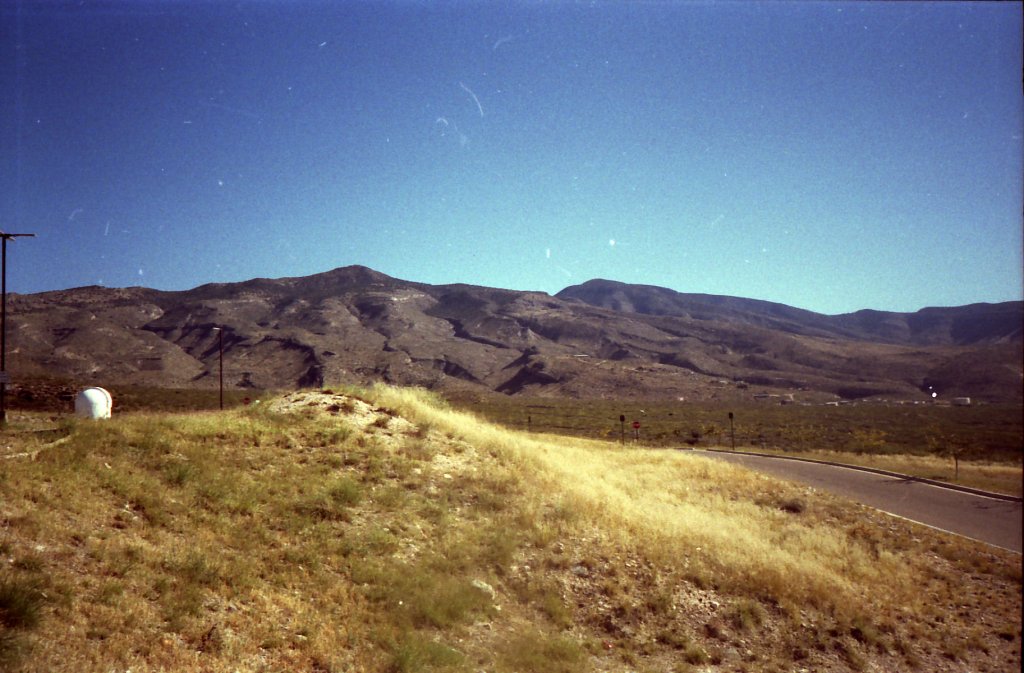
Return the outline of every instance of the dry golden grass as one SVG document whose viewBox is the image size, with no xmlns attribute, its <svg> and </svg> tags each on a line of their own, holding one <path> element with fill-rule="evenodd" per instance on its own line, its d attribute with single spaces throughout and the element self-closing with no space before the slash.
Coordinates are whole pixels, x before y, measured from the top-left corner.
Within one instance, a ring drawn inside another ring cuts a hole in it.
<svg viewBox="0 0 1024 673">
<path fill-rule="evenodd" d="M 0 461 L 0 668 L 30 671 L 464 671 L 535 672 L 729 670 L 1020 670 L 1020 556 L 948 536 L 721 463 L 677 452 L 623 449 L 613 444 L 511 432 L 457 411 L 425 392 L 381 387 L 368 391 L 294 394 L 277 403 L 223 413 L 122 415 L 103 423 L 73 423 L 61 434 L 9 433 L 3 453 L 36 455 Z"/>
<path fill-rule="evenodd" d="M 899 621 L 904 614 L 925 614 L 937 594 L 957 590 L 922 579 L 930 573 L 913 552 L 924 532 L 906 530 L 902 524 L 856 511 L 834 500 L 727 464 L 673 452 L 621 448 L 616 444 L 546 435 L 525 435 L 478 422 L 472 415 L 444 410 L 423 401 L 414 390 L 381 389 L 386 403 L 409 411 L 417 421 L 435 424 L 477 446 L 495 447 L 522 465 L 535 484 L 531 492 L 541 499 L 555 497 L 575 510 L 576 516 L 601 530 L 602 542 L 618 549 L 631 549 L 661 567 L 680 571 L 692 583 L 765 601 L 791 617 L 807 609 L 823 610 L 842 623 Z M 1013 581 L 1020 582 L 1020 558 L 1010 555 L 1006 571 Z M 885 586 L 884 601 L 879 596 L 880 586 Z M 952 546 L 972 544 L 952 540 Z M 923 585 L 935 590 L 922 592 Z"/>
</svg>

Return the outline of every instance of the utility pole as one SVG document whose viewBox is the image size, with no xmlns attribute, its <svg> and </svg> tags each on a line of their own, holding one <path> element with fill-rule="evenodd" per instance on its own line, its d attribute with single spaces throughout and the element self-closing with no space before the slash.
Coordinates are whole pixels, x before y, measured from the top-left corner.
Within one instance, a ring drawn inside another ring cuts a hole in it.
<svg viewBox="0 0 1024 673">
<path fill-rule="evenodd" d="M 6 369 L 6 251 L 8 241 L 18 237 L 34 237 L 36 234 L 8 233 L 0 231 L 2 251 L 0 255 L 0 291 L 1 296 L 0 303 L 0 426 L 6 426 L 7 421 L 5 400 L 6 394 L 6 387 L 9 381 Z"/>
<path fill-rule="evenodd" d="M 218 332 L 219 364 L 219 407 L 222 411 L 224 407 L 224 401 L 223 394 L 224 390 L 223 367 L 223 329 L 220 327 L 214 327 L 213 329 Z"/>
</svg>

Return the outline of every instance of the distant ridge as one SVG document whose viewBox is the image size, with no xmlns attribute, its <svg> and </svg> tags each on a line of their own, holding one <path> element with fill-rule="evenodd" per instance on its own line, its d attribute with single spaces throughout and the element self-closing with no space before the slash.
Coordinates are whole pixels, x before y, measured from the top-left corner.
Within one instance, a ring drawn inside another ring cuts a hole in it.
<svg viewBox="0 0 1024 673">
<path fill-rule="evenodd" d="M 701 320 L 714 320 L 750 325 L 799 334 L 908 345 L 965 345 L 1021 342 L 1024 323 L 1024 302 L 981 303 L 949 308 L 925 308 L 913 313 L 886 312 L 867 309 L 848 314 L 826 315 L 767 301 L 718 295 L 683 293 L 666 288 L 646 285 L 634 285 L 608 280 L 596 279 L 561 290 L 556 296 L 561 299 L 582 301 L 590 305 L 622 312 L 656 316 L 686 317 Z"/>
<path fill-rule="evenodd" d="M 761 300 L 677 292 L 664 288 L 595 279 L 551 295 L 465 285 L 433 285 L 400 280 L 361 266 L 349 266 L 310 276 L 209 284 L 185 291 L 91 287 L 8 297 L 8 368 L 15 382 L 44 376 L 101 385 L 213 386 L 217 380 L 219 338 L 223 337 L 226 384 L 233 387 L 286 388 L 383 381 L 464 393 L 633 398 L 748 399 L 757 390 L 800 401 L 822 401 L 880 396 L 922 400 L 932 393 L 994 401 L 1022 400 L 1022 302 L 925 309 L 911 314 L 865 310 L 833 317 Z"/>
</svg>

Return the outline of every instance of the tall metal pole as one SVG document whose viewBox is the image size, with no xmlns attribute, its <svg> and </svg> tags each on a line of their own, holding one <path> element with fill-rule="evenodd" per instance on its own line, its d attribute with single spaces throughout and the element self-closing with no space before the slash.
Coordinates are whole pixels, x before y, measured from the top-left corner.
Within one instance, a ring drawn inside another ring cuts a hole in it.
<svg viewBox="0 0 1024 673">
<path fill-rule="evenodd" d="M 220 327 L 212 327 L 218 334 L 219 369 L 219 406 L 222 411 L 224 407 L 223 400 L 223 329 Z"/>
<path fill-rule="evenodd" d="M 0 426 L 5 426 L 7 421 L 5 398 L 8 379 L 6 371 L 6 249 L 8 240 L 18 237 L 34 237 L 34 234 L 13 234 L 0 231 L 0 239 L 2 239 L 0 257 L 0 299 Z"/>
<path fill-rule="evenodd" d="M 224 407 L 224 394 L 223 349 L 223 329 L 218 330 L 219 338 L 219 406 L 222 411 Z"/>
<path fill-rule="evenodd" d="M 5 401 L 6 393 L 6 299 L 6 258 L 7 236 L 2 236 L 2 267 L 0 284 L 2 296 L 0 303 L 0 424 L 6 425 L 7 421 Z"/>
</svg>

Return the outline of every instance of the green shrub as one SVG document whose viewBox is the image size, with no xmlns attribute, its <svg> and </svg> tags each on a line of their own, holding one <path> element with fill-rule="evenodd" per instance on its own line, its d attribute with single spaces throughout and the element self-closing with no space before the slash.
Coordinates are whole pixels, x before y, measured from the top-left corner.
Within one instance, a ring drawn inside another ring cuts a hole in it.
<svg viewBox="0 0 1024 673">
<path fill-rule="evenodd" d="M 387 669 L 389 673 L 415 673 L 426 670 L 436 670 L 456 667 L 463 663 L 464 657 L 460 652 L 440 642 L 436 642 L 416 633 L 409 633 L 402 636 L 394 646 L 391 653 L 392 659 Z"/>
<path fill-rule="evenodd" d="M 182 462 L 176 462 L 165 467 L 163 472 L 165 481 L 170 485 L 178 487 L 182 486 L 191 479 L 196 469 L 191 464 Z"/>
<path fill-rule="evenodd" d="M 42 604 L 42 594 L 36 582 L 29 580 L 0 575 L 0 624 L 4 629 L 13 630 L 21 629 L 26 630 L 36 627 L 40 620 Z"/>
<path fill-rule="evenodd" d="M 749 599 L 741 599 L 735 603 L 730 612 L 730 620 L 734 627 L 741 631 L 748 631 L 763 624 L 766 618 L 766 613 L 762 606 L 756 601 Z"/>
<path fill-rule="evenodd" d="M 25 632 L 36 628 L 40 623 L 43 604 L 43 595 L 36 581 L 13 577 L 0 573 L 0 669 L 12 668 L 27 655 L 28 645 L 23 636 Z"/>
<path fill-rule="evenodd" d="M 547 638 L 537 632 L 517 636 L 506 643 L 498 653 L 500 671 L 528 671 L 532 673 L 578 673 L 589 670 L 586 654 L 582 647 L 575 641 L 563 636 Z"/>
<path fill-rule="evenodd" d="M 327 489 L 327 493 L 330 499 L 335 503 L 342 506 L 353 506 L 359 503 L 362 497 L 362 492 L 360 484 L 356 481 L 348 477 L 343 477 L 330 484 Z"/>
</svg>

